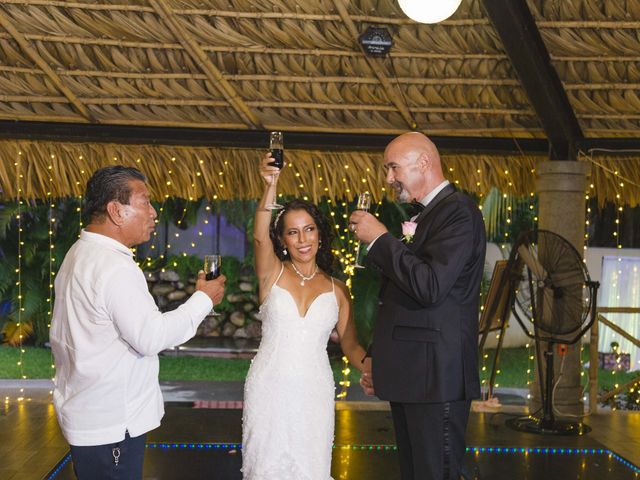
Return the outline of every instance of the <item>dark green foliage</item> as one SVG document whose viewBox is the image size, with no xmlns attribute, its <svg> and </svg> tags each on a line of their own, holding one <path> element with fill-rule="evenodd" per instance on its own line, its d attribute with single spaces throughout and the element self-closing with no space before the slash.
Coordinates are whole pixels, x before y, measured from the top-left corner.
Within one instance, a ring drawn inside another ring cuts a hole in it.
<svg viewBox="0 0 640 480">
<path fill-rule="evenodd" d="M 535 228 L 537 223 L 535 219 L 538 210 L 537 197 L 517 198 L 511 195 L 503 193 L 493 188 L 485 198 L 482 205 L 482 209 L 487 233 L 487 241 L 499 244 L 506 243 L 514 243 L 520 234 L 531 229 Z"/>
<path fill-rule="evenodd" d="M 189 201 L 181 198 L 172 197 L 165 199 L 163 203 L 154 202 L 154 206 L 158 214 L 158 220 L 161 222 L 168 222 L 174 224 L 181 230 L 185 230 L 196 223 L 199 209 L 204 200 Z"/>
<path fill-rule="evenodd" d="M 211 202 L 210 205 L 213 213 L 217 213 L 219 212 L 226 218 L 227 222 L 236 227 L 248 231 L 247 224 L 250 220 L 252 224 L 257 202 L 254 200 L 217 200 Z"/>
<path fill-rule="evenodd" d="M 637 383 L 635 387 L 629 390 L 621 393 L 607 400 L 603 405 L 618 410 L 631 410 L 636 411 L 640 410 L 640 391 Z M 637 382 L 640 383 L 640 375 Z M 612 390 L 610 389 L 606 391 Z"/>
<path fill-rule="evenodd" d="M 227 299 L 227 295 L 235 293 L 239 293 L 239 287 L 241 271 L 241 264 L 240 260 L 232 256 L 227 257 L 225 256 L 222 261 L 221 272 L 226 277 L 225 286 L 225 294 L 222 301 L 216 306 L 216 310 L 220 313 L 229 313 L 233 312 L 233 306 Z M 256 277 L 251 270 L 251 277 Z"/>
<path fill-rule="evenodd" d="M 239 293 L 238 287 L 241 275 L 247 275 L 254 278 L 253 269 L 247 272 L 241 261 L 235 257 L 231 256 L 224 256 L 222 260 L 221 271 L 226 278 L 225 287 L 225 296 L 220 304 L 215 307 L 218 312 L 232 312 L 232 306 L 226 299 L 227 294 Z M 180 276 L 181 281 L 185 282 L 190 278 L 195 277 L 199 271 L 203 269 L 203 259 L 193 254 L 188 256 L 171 256 L 167 258 L 165 262 L 160 263 L 154 262 L 151 267 L 145 266 L 144 270 L 150 272 L 158 271 L 162 268 L 173 270 Z"/>
<path fill-rule="evenodd" d="M 47 326 L 49 319 L 49 267 L 48 222 L 49 208 L 47 204 L 35 203 L 23 207 L 23 286 L 25 290 L 23 320 L 32 320 L 35 331 L 35 342 L 40 345 L 47 340 Z M 240 277 L 254 279 L 252 233 L 256 201 L 232 200 L 228 201 L 215 201 L 208 203 L 212 213 L 221 212 L 229 223 L 245 230 L 250 248 L 242 262 L 230 256 L 224 258 L 222 270 L 227 278 L 227 292 L 236 292 Z M 15 205 L 8 204 L 0 212 L 0 226 L 3 263 L 0 269 L 0 298 L 11 300 L 11 313 L 0 317 L 0 323 L 14 319 L 16 311 L 15 264 L 17 260 L 17 231 L 15 219 Z M 365 345 L 369 343 L 377 306 L 377 297 L 380 278 L 372 268 L 356 270 L 351 285 L 354 298 L 354 315 L 361 341 Z M 349 201 L 332 202 L 326 199 L 319 201 L 319 207 L 331 220 L 334 225 L 335 240 L 334 247 L 338 257 L 333 274 L 343 280 L 348 281 L 346 266 L 351 262 L 355 246 L 352 235 L 347 231 L 348 217 L 355 207 L 355 193 Z M 57 270 L 67 250 L 76 239 L 79 232 L 78 199 L 70 198 L 57 203 L 53 214 L 56 219 L 53 236 L 55 245 L 53 271 Z M 161 222 L 169 222 L 183 228 L 194 225 L 198 211 L 204 200 L 192 201 L 170 198 L 157 205 Z M 157 271 L 164 267 L 175 270 L 184 281 L 202 268 L 202 259 L 194 256 L 159 256 L 151 258 L 138 258 L 144 271 Z M 371 210 L 389 229 L 392 235 L 401 237 L 401 222 L 409 218 L 402 206 L 386 200 L 373 205 Z M 530 221 L 529 203 L 527 199 L 517 211 L 521 213 L 522 223 L 517 215 L 511 215 L 511 229 L 515 230 Z M 499 219 L 506 211 L 508 205 L 514 206 L 514 199 L 509 199 L 506 204 L 496 192 L 494 199 Z M 231 307 L 225 300 L 219 307 L 221 311 L 228 311 Z M 501 230 L 495 232 L 498 237 L 505 234 Z M 364 249 L 361 256 L 366 257 Z"/>
<path fill-rule="evenodd" d="M 372 334 L 378 307 L 378 294 L 381 281 L 380 275 L 370 268 L 356 270 L 352 284 L 352 294 L 354 298 L 354 318 L 359 339 L 365 350 L 372 340 Z"/>
<path fill-rule="evenodd" d="M 22 243 L 20 267 L 22 302 L 21 322 L 32 323 L 34 331 L 33 341 L 38 345 L 44 344 L 48 339 L 48 326 L 51 309 L 49 294 L 50 250 L 51 250 L 51 269 L 55 274 L 65 254 L 78 236 L 80 219 L 78 211 L 79 203 L 74 197 L 53 203 L 55 207 L 50 207 L 48 203 L 36 202 L 20 206 L 20 224 L 23 232 L 18 231 L 18 206 L 15 202 L 4 204 L 0 210 L 0 299 L 10 306 L 0 314 L 0 328 L 7 322 L 18 322 L 18 295 L 19 289 L 17 273 L 18 265 L 18 243 L 19 233 Z M 50 249 L 49 238 L 49 225 L 51 229 L 54 248 Z"/>
<path fill-rule="evenodd" d="M 151 272 L 164 268 L 176 272 L 179 276 L 181 281 L 185 282 L 190 278 L 195 277 L 199 271 L 203 269 L 203 259 L 194 255 L 183 256 L 177 255 L 167 257 L 165 261 L 160 262 L 156 262 L 150 266 L 146 262 L 143 268 L 144 271 Z"/>
</svg>

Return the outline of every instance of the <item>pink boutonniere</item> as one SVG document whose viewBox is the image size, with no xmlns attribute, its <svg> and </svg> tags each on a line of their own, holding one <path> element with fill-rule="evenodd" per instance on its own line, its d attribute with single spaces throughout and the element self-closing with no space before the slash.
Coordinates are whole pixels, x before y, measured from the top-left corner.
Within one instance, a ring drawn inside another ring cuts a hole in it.
<svg viewBox="0 0 640 480">
<path fill-rule="evenodd" d="M 417 227 L 417 223 L 412 221 L 406 221 L 402 223 L 402 236 L 403 234 L 402 240 L 407 243 L 411 243 L 413 239 Z"/>
</svg>

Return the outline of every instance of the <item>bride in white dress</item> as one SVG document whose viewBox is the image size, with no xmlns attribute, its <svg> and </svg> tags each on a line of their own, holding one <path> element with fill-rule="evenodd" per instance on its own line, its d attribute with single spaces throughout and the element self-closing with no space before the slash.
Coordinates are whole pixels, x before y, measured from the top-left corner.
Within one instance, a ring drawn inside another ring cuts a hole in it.
<svg viewBox="0 0 640 480">
<path fill-rule="evenodd" d="M 332 230 L 328 222 L 315 205 L 301 200 L 292 201 L 271 220 L 272 212 L 266 208 L 267 202 L 274 201 L 279 170 L 267 164 L 273 160 L 268 153 L 262 160 L 260 172 L 266 183 L 263 197 L 256 211 L 254 233 L 256 273 L 258 277 L 261 303 L 262 339 L 258 352 L 252 363 L 245 384 L 243 422 L 243 480 L 330 480 L 331 461 L 334 427 L 334 403 L 335 387 L 326 349 L 330 334 L 335 327 L 338 333 L 342 350 L 353 366 L 365 372 L 370 373 L 370 358 L 364 361 L 365 352 L 358 342 L 352 316 L 350 296 L 345 284 L 329 276 L 333 257 L 331 250 Z"/>
</svg>

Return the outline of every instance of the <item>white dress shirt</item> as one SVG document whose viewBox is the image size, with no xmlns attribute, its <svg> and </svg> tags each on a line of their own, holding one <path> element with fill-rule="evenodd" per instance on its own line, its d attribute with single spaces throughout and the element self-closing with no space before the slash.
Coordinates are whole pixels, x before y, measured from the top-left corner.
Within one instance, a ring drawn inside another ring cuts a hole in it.
<svg viewBox="0 0 640 480">
<path fill-rule="evenodd" d="M 450 183 L 448 180 L 444 180 L 442 183 L 437 186 L 428 194 L 419 202 L 425 207 Z M 367 247 L 367 251 L 369 251 L 375 242 L 381 235 L 380 235 L 370 242 L 370 243 Z M 412 222 L 420 215 L 418 214 L 410 218 Z"/>
<path fill-rule="evenodd" d="M 428 194 L 419 202 L 426 208 L 430 202 L 450 183 L 448 180 L 445 180 L 437 186 Z M 410 219 L 414 222 L 418 215 L 416 215 Z"/>
<path fill-rule="evenodd" d="M 131 437 L 137 437 L 159 426 L 164 412 L 163 400 L 158 380 L 159 362 L 157 354 L 164 349 L 183 343 L 195 334 L 197 327 L 212 307 L 212 301 L 206 294 L 197 291 L 180 308 L 163 314 L 159 311 L 149 291 L 143 272 L 136 264 L 130 249 L 113 238 L 82 230 L 80 238 L 67 253 L 55 281 L 55 302 L 50 333 L 50 340 L 56 367 L 55 387 L 53 398 L 59 424 L 67 441 L 73 446 L 89 446 L 113 443 L 123 440 L 127 430 Z"/>
</svg>

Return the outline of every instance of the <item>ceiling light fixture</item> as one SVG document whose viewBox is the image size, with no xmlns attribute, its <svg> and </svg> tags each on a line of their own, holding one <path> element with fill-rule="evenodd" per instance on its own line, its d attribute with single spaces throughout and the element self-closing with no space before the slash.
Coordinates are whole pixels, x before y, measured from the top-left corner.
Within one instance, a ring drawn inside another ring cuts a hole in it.
<svg viewBox="0 0 640 480">
<path fill-rule="evenodd" d="M 450 17 L 456 11 L 462 0 L 398 0 L 400 8 L 408 17 L 417 22 L 430 24 L 440 22 Z"/>
</svg>

